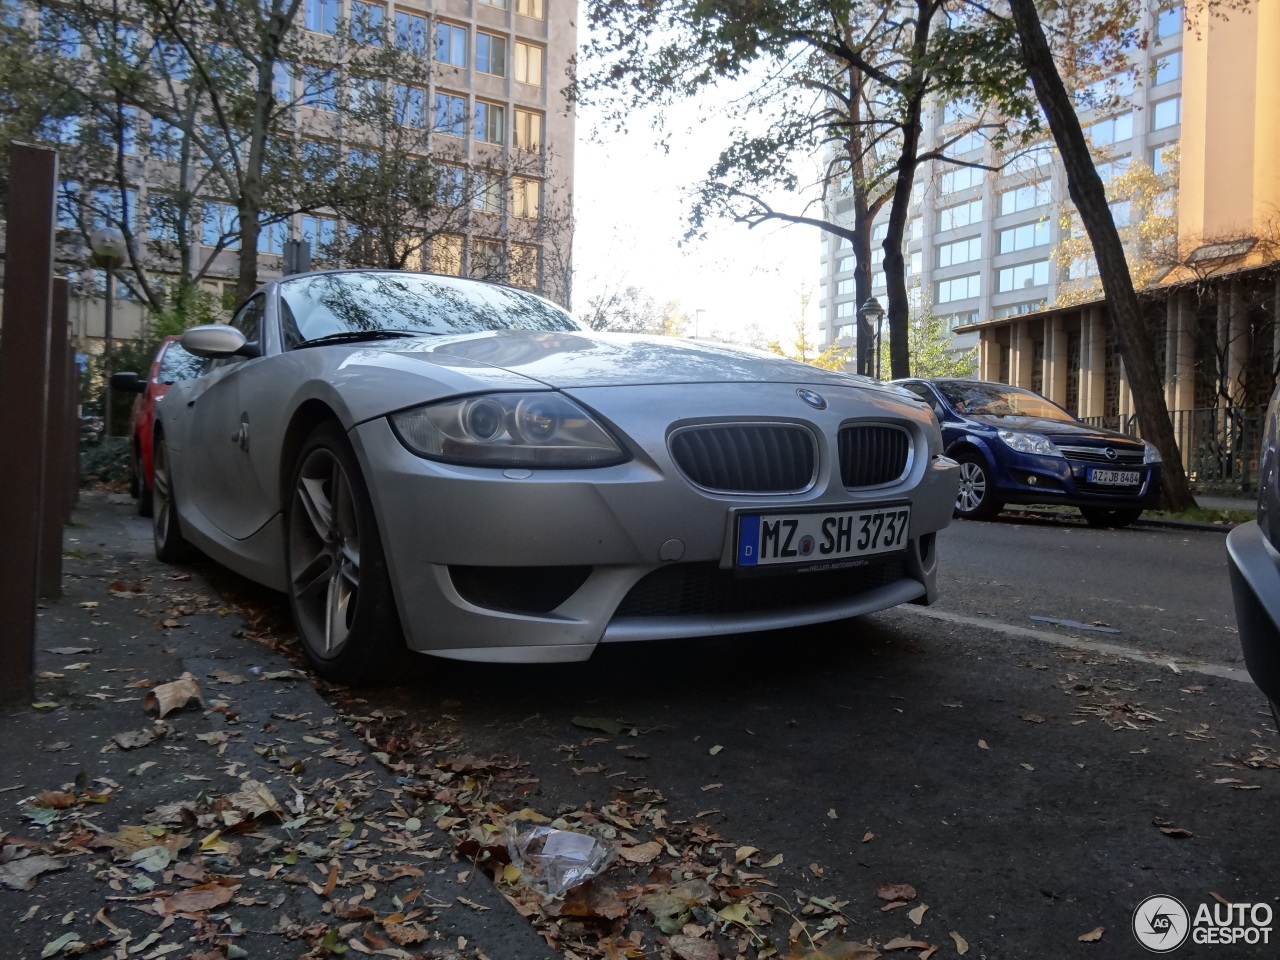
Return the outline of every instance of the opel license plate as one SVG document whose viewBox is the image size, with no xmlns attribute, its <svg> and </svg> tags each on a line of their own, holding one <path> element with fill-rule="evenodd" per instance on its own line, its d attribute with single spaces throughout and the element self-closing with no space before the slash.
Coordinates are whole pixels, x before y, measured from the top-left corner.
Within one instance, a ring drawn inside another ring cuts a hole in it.
<svg viewBox="0 0 1280 960">
<path fill-rule="evenodd" d="M 1090 468 L 1089 473 L 1089 481 L 1096 484 L 1122 486 L 1137 486 L 1140 481 L 1140 472 L 1128 470 L 1096 469 Z"/>
<path fill-rule="evenodd" d="M 778 564 L 812 564 L 904 550 L 908 541 L 910 505 L 897 505 L 817 512 L 743 514 L 738 516 L 736 564 L 740 567 L 755 567 Z"/>
</svg>

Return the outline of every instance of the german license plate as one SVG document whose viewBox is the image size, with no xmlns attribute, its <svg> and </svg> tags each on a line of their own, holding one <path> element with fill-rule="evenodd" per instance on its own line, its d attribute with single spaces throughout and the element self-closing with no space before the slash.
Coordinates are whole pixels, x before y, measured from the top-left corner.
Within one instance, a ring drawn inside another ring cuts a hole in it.
<svg viewBox="0 0 1280 960">
<path fill-rule="evenodd" d="M 910 505 L 900 505 L 820 512 L 746 514 L 738 517 L 736 562 L 739 567 L 756 567 L 778 564 L 812 564 L 904 550 L 908 541 Z"/>
<path fill-rule="evenodd" d="M 1127 470 L 1091 469 L 1089 471 L 1089 482 L 1102 485 L 1135 486 L 1140 483 L 1140 472 Z"/>
</svg>

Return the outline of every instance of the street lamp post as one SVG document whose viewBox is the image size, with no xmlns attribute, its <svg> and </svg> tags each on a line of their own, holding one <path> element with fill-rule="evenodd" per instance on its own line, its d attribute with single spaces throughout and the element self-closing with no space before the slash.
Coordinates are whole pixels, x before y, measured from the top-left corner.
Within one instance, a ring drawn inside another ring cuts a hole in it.
<svg viewBox="0 0 1280 960">
<path fill-rule="evenodd" d="M 858 309 L 859 318 L 861 322 L 859 332 L 860 339 L 865 332 L 869 337 L 873 324 L 875 329 L 873 344 L 874 351 L 873 355 L 867 358 L 867 369 L 859 372 L 871 376 L 873 369 L 876 380 L 880 378 L 881 370 L 881 345 L 882 325 L 885 315 L 885 311 L 877 299 L 873 296 L 865 301 Z"/>
<path fill-rule="evenodd" d="M 111 437 L 112 427 L 110 378 L 113 371 L 113 331 L 114 271 L 123 262 L 126 251 L 125 240 L 121 232 L 113 227 L 102 227 L 94 230 L 89 237 L 91 250 L 95 263 L 105 270 L 105 292 L 102 405 L 103 403 L 103 437 Z"/>
</svg>

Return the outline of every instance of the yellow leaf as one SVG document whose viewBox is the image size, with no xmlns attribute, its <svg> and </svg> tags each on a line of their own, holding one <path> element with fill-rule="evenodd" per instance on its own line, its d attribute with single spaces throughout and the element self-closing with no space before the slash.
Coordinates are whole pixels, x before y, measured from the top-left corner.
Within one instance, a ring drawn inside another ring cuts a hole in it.
<svg viewBox="0 0 1280 960">
<path fill-rule="evenodd" d="M 192 700 L 197 701 L 202 708 L 204 705 L 199 682 L 193 675 L 188 672 L 183 674 L 178 680 L 156 686 L 143 698 L 143 707 L 147 710 L 158 710 L 158 717 L 162 719 L 169 713 L 184 706 Z"/>
<path fill-rule="evenodd" d="M 1101 939 L 1105 931 L 1105 927 L 1099 926 L 1086 933 L 1080 935 L 1077 939 L 1082 942 L 1094 942 Z"/>
<path fill-rule="evenodd" d="M 735 853 L 735 863 L 741 863 L 749 857 L 759 852 L 758 848 L 751 846 L 740 846 Z"/>
<path fill-rule="evenodd" d="M 511 864 L 506 864 L 503 869 L 503 878 L 507 883 L 514 884 L 521 878 L 521 872 L 518 868 Z"/>
<path fill-rule="evenodd" d="M 745 926 L 752 926 L 755 922 L 755 917 L 749 913 L 747 906 L 743 903 L 733 903 L 718 911 L 717 916 L 723 920 Z"/>
</svg>

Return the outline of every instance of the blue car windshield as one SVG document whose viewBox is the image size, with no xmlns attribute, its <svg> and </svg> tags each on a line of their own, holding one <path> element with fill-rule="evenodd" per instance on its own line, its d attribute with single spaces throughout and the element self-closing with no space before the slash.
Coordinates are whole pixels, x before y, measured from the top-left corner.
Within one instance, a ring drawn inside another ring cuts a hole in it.
<svg viewBox="0 0 1280 960">
<path fill-rule="evenodd" d="M 1074 422 L 1072 417 L 1054 404 L 1035 393 L 1006 385 L 971 381 L 940 381 L 935 384 L 951 406 L 964 415 L 1007 417 L 1021 417 Z"/>
<path fill-rule="evenodd" d="M 280 283 L 282 330 L 287 349 L 324 336 L 371 334 L 387 331 L 429 335 L 449 335 L 509 329 L 556 332 L 581 330 L 576 321 L 560 307 L 530 293 L 498 285 L 451 277 L 390 271 L 319 273 Z"/>
</svg>

